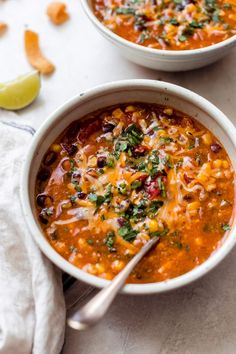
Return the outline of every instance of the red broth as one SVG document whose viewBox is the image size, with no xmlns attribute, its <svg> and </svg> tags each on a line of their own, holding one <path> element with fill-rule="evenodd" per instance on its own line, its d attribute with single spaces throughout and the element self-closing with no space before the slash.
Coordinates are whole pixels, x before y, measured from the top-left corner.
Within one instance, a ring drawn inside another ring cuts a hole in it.
<svg viewBox="0 0 236 354">
<path fill-rule="evenodd" d="M 204 262 L 220 245 L 223 237 L 230 228 L 234 203 L 234 171 L 230 160 L 223 146 L 209 130 L 192 118 L 169 107 L 136 103 L 131 105 L 120 105 L 95 112 L 86 117 L 86 121 L 72 123 L 50 147 L 43 159 L 37 176 L 36 193 L 36 207 L 42 229 L 48 241 L 56 251 L 71 263 L 87 272 L 106 279 L 112 279 L 129 261 L 150 238 L 156 235 L 160 237 L 159 243 L 138 265 L 127 280 L 131 283 L 142 283 L 157 282 L 176 277 L 189 271 Z"/>
</svg>

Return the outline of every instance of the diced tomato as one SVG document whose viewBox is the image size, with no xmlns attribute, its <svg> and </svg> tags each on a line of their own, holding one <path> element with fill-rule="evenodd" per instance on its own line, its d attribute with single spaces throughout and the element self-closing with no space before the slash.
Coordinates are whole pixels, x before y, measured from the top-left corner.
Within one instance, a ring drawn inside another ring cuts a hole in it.
<svg viewBox="0 0 236 354">
<path fill-rule="evenodd" d="M 158 197 L 161 193 L 160 186 L 159 188 L 158 178 L 161 178 L 159 177 L 158 177 L 154 180 L 150 180 L 152 181 L 145 182 L 145 186 L 144 187 L 146 191 L 147 192 L 150 199 L 152 200 Z M 161 180 L 164 185 L 166 185 L 167 181 L 167 177 L 162 175 Z"/>
<path fill-rule="evenodd" d="M 145 189 L 148 194 L 149 198 L 152 200 L 159 196 L 161 192 L 159 187 L 157 179 L 155 180 L 150 181 L 146 183 L 145 184 Z"/>
</svg>

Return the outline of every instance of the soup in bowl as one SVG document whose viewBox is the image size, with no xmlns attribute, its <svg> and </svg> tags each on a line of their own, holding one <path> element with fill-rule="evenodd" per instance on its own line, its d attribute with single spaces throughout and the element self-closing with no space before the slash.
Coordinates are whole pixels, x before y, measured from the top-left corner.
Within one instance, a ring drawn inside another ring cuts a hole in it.
<svg viewBox="0 0 236 354">
<path fill-rule="evenodd" d="M 24 209 L 31 214 L 29 226 L 38 232 L 33 234 L 44 252 L 59 266 L 78 278 L 101 287 L 118 273 L 151 237 L 159 235 L 159 242 L 131 273 L 124 291 L 136 293 L 160 292 L 183 285 L 199 277 L 217 264 L 231 248 L 235 242 L 234 229 L 235 176 L 232 155 L 235 151 L 234 141 L 235 131 L 228 119 L 207 101 L 195 94 L 174 85 L 145 80 L 136 80 L 108 84 L 93 90 L 69 103 L 46 122 L 37 135 L 26 164 L 23 194 L 28 195 L 23 198 Z"/>
</svg>

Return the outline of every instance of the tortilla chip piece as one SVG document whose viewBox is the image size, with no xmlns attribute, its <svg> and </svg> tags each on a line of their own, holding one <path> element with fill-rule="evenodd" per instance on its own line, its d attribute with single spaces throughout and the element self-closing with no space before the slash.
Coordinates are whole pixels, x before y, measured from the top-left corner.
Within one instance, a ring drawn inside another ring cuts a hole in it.
<svg viewBox="0 0 236 354">
<path fill-rule="evenodd" d="M 25 34 L 25 49 L 27 57 L 28 60 L 31 65 L 41 73 L 47 75 L 51 74 L 55 69 L 55 67 L 49 60 L 45 58 L 40 49 L 39 44 L 39 38 L 38 34 L 32 31 L 26 29 Z"/>
<path fill-rule="evenodd" d="M 2 22 L 0 22 L 0 35 L 1 35 L 6 31 L 8 26 L 7 25 L 6 23 Z"/>
<path fill-rule="evenodd" d="M 52 23 L 56 25 L 60 25 L 67 21 L 69 19 L 69 15 L 67 11 L 66 6 L 64 3 L 60 2 L 54 2 L 50 4 L 49 4 L 47 8 L 47 14 Z"/>
</svg>

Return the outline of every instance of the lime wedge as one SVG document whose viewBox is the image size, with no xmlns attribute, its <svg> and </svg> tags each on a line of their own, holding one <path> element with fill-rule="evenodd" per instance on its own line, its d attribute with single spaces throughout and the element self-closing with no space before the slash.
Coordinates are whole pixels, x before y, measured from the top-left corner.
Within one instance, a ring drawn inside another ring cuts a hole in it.
<svg viewBox="0 0 236 354">
<path fill-rule="evenodd" d="M 40 74 L 36 71 L 27 74 L 19 77 L 17 79 L 1 84 L 0 82 L 0 107 L 9 110 L 16 110 L 21 109 L 27 106 L 35 100 L 38 95 L 40 88 Z"/>
</svg>

